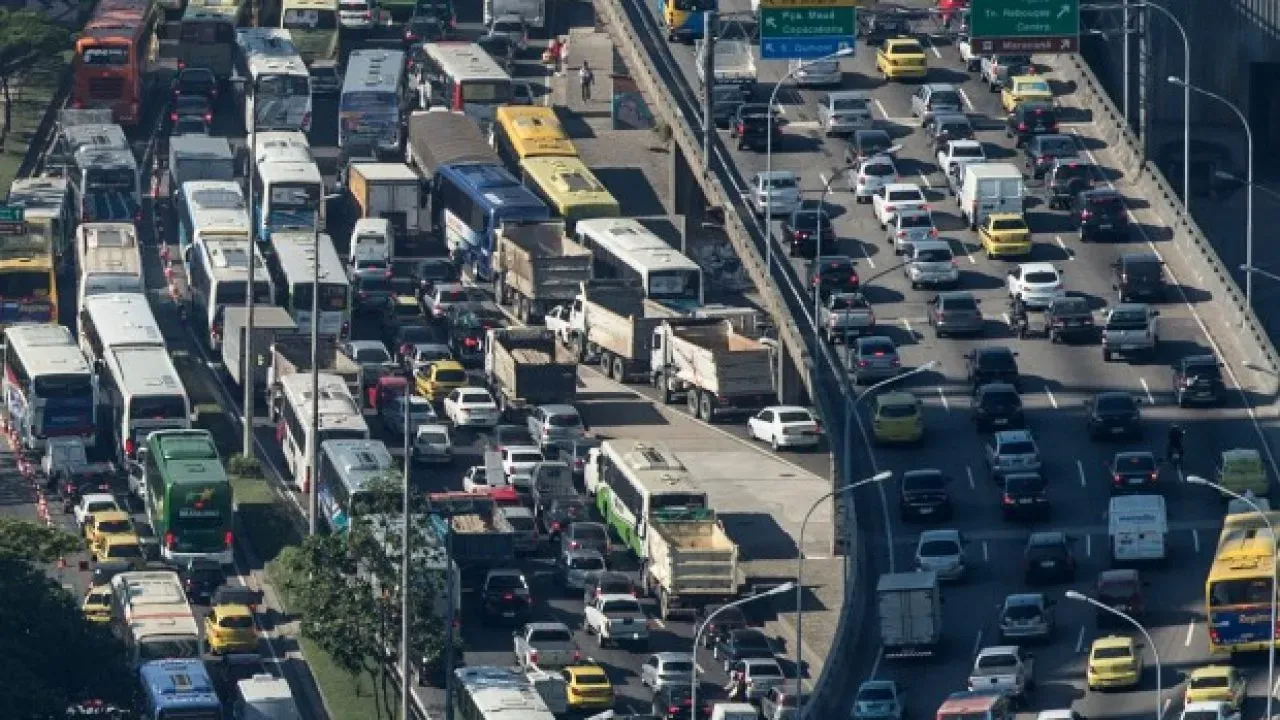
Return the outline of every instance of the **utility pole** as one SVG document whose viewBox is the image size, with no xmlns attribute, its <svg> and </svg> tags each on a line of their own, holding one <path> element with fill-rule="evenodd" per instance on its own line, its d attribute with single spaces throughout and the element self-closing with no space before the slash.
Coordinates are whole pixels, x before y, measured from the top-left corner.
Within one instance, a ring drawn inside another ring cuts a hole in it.
<svg viewBox="0 0 1280 720">
<path fill-rule="evenodd" d="M 248 205 L 251 222 L 251 230 L 248 238 L 249 278 L 245 306 L 247 312 L 244 340 L 242 344 L 243 366 L 241 377 L 244 391 L 243 404 L 243 425 L 242 454 L 246 459 L 254 457 L 253 444 L 254 434 L 254 404 L 256 385 L 253 379 L 256 365 L 253 347 L 255 300 L 254 295 L 256 275 L 255 250 L 259 229 L 254 203 L 252 169 L 254 165 L 254 151 L 256 147 L 256 117 L 250 119 L 249 138 L 249 160 Z"/>
<path fill-rule="evenodd" d="M 410 720 L 410 697 L 413 684 L 411 680 L 410 657 L 410 536 L 411 529 L 410 510 L 410 416 L 410 388 L 407 387 L 403 398 L 403 436 L 403 513 L 401 575 L 401 667 L 402 675 L 400 720 Z"/>
<path fill-rule="evenodd" d="M 317 535 L 317 488 L 316 475 L 318 470 L 320 417 L 319 412 L 319 363 L 318 327 L 319 311 L 318 301 L 320 286 L 320 278 L 318 248 L 320 231 L 319 226 L 320 219 L 318 210 L 314 219 L 313 242 L 317 250 L 314 257 L 311 320 L 312 398 L 311 408 L 312 432 L 312 439 L 310 451 L 310 466 L 306 474 L 308 497 L 309 536 Z M 322 196 L 319 202 L 325 202 Z"/>
<path fill-rule="evenodd" d="M 446 553 L 446 567 L 445 572 L 447 601 L 445 635 L 445 686 L 446 691 L 445 704 L 445 720 L 454 720 L 454 712 L 453 691 L 455 683 L 454 672 L 454 661 L 455 651 L 454 647 L 455 623 L 454 607 L 457 600 L 455 596 L 455 585 L 457 581 L 454 564 L 453 553 L 453 536 L 452 525 L 445 517 L 448 530 L 445 535 Z"/>
<path fill-rule="evenodd" d="M 703 169 L 704 175 L 709 175 L 714 136 L 716 131 L 714 120 L 714 92 L 715 38 L 718 31 L 718 17 L 716 11 L 705 11 L 704 16 L 704 53 L 702 70 L 704 79 L 703 116 L 704 146 Z"/>
<path fill-rule="evenodd" d="M 1138 129 L 1141 153 L 1141 160 L 1144 164 L 1148 159 L 1150 148 L 1150 122 L 1151 114 L 1148 107 L 1148 99 L 1150 83 L 1150 48 L 1148 34 L 1150 13 L 1144 7 L 1142 12 L 1137 13 L 1138 31 L 1137 29 L 1139 62 L 1138 79 L 1139 86 L 1138 110 L 1139 114 Z M 1184 162 L 1189 162 L 1191 158 L 1184 158 Z M 1188 77 L 1186 81 L 1191 82 Z"/>
<path fill-rule="evenodd" d="M 1131 75 L 1130 66 L 1132 53 L 1130 36 L 1132 29 L 1132 15 L 1130 7 L 1130 0 L 1123 0 L 1123 53 L 1122 76 L 1122 115 L 1130 130 L 1133 130 L 1131 110 Z"/>
</svg>

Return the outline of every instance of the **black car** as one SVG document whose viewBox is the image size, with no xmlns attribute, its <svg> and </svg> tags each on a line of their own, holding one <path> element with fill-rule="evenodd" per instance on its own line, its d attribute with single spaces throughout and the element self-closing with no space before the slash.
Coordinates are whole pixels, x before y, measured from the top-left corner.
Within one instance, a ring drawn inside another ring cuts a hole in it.
<svg viewBox="0 0 1280 720">
<path fill-rule="evenodd" d="M 1124 252 L 1117 261 L 1112 264 L 1113 278 L 1113 286 L 1121 303 L 1131 302 L 1136 300 L 1154 302 L 1159 302 L 1164 298 L 1165 286 L 1162 260 L 1154 252 Z"/>
<path fill-rule="evenodd" d="M 1018 353 L 1005 346 L 982 346 L 975 349 L 965 355 L 968 379 L 974 389 L 990 383 L 1006 383 L 1012 385 L 1016 390 L 1021 391 L 1020 375 L 1016 359 Z"/>
<path fill-rule="evenodd" d="M 1078 157 L 1054 158 L 1050 163 L 1044 178 L 1045 189 L 1050 209 L 1057 210 L 1069 210 L 1077 194 L 1092 188 L 1096 167 Z"/>
<path fill-rule="evenodd" d="M 428 16 L 437 18 L 451 28 L 456 27 L 456 12 L 452 2 L 448 0 L 416 0 L 413 10 L 414 16 Z"/>
<path fill-rule="evenodd" d="M 1172 383 L 1176 401 L 1179 407 L 1186 407 L 1192 404 L 1219 405 L 1225 398 L 1225 386 L 1221 370 L 1222 365 L 1213 355 L 1201 355 L 1182 358 L 1174 363 L 1172 375 Z"/>
<path fill-rule="evenodd" d="M 538 510 L 538 519 L 541 530 L 553 544 L 558 544 L 561 532 L 576 521 L 590 519 L 590 505 L 584 498 L 575 496 L 566 496 L 553 498 Z"/>
<path fill-rule="evenodd" d="M 1051 514 L 1046 480 L 1038 473 L 1011 473 L 1003 476 L 1003 492 L 1001 498 L 1001 511 L 1004 520 L 1045 519 Z"/>
<path fill-rule="evenodd" d="M 1159 476 L 1158 461 L 1150 451 L 1126 451 L 1115 454 L 1109 466 L 1112 495 L 1133 492 L 1155 492 L 1159 490 Z"/>
<path fill-rule="evenodd" d="M 399 324 L 387 328 L 383 340 L 400 365 L 404 365 L 411 361 L 415 345 L 433 343 L 438 342 L 436 329 L 430 325 L 426 319 L 420 316 L 414 319 L 401 319 Z"/>
<path fill-rule="evenodd" d="M 1087 413 L 1086 422 L 1087 430 L 1091 439 L 1141 437 L 1143 429 L 1139 400 L 1128 393 L 1117 391 L 1104 391 L 1085 401 L 1084 405 Z"/>
<path fill-rule="evenodd" d="M 720 129 L 731 129 L 740 109 L 746 102 L 742 89 L 734 86 L 717 85 L 712 88 L 712 115 L 715 126 Z"/>
<path fill-rule="evenodd" d="M 1024 552 L 1024 577 L 1027 584 L 1052 584 L 1070 582 L 1075 578 L 1076 564 L 1070 548 L 1073 539 L 1062 532 L 1052 531 L 1031 533 Z"/>
<path fill-rule="evenodd" d="M 905 472 L 902 476 L 900 486 L 900 516 L 903 521 L 915 520 L 950 519 L 953 514 L 952 500 L 948 487 L 950 479 L 938 469 L 919 469 Z"/>
<path fill-rule="evenodd" d="M 724 663 L 726 670 L 740 660 L 750 658 L 775 658 L 775 652 L 767 636 L 758 629 L 750 628 L 743 628 L 730 631 L 713 646 L 715 657 Z"/>
<path fill-rule="evenodd" d="M 707 648 L 712 648 L 727 640 L 729 634 L 735 631 L 749 628 L 749 623 L 739 607 L 726 608 L 722 605 L 716 604 L 709 604 L 702 609 L 701 614 L 702 618 L 714 617 L 707 623 L 702 635 L 702 645 Z"/>
<path fill-rule="evenodd" d="M 695 719 L 692 710 L 693 699 L 692 684 L 665 683 L 654 695 L 652 701 L 652 716 L 660 720 L 704 720 L 711 716 L 712 709 L 718 697 L 717 688 L 709 684 L 700 684 L 698 696 L 700 706 Z"/>
<path fill-rule="evenodd" d="M 1043 178 L 1053 166 L 1054 160 L 1077 158 L 1079 154 L 1077 143 L 1073 137 L 1061 134 L 1044 134 L 1032 136 L 1027 142 L 1026 147 L 1027 158 L 1026 165 L 1028 173 L 1036 180 Z"/>
<path fill-rule="evenodd" d="M 1093 340 L 1098 334 L 1092 312 L 1086 299 L 1078 296 L 1060 296 L 1051 299 L 1044 312 L 1044 320 L 1050 340 L 1055 343 L 1070 340 Z"/>
<path fill-rule="evenodd" d="M 1130 234 L 1129 220 L 1123 197 L 1118 191 L 1108 188 L 1094 188 L 1078 192 L 1073 199 L 1071 210 L 1073 218 L 1078 225 L 1079 241 L 1090 242 L 1109 239 L 1120 241 L 1127 240 Z"/>
<path fill-rule="evenodd" d="M 887 131 L 876 129 L 861 129 L 853 132 L 849 139 L 845 149 L 844 158 L 846 165 L 856 166 L 861 160 L 888 152 L 894 145 L 891 137 Z"/>
<path fill-rule="evenodd" d="M 215 101 L 219 94 L 219 81 L 212 71 L 206 68 L 194 67 L 180 69 L 171 84 L 172 95 L 175 99 L 181 96 L 204 96 L 211 102 Z"/>
<path fill-rule="evenodd" d="M 1112 569 L 1100 572 L 1096 581 L 1093 595 L 1096 600 L 1105 605 L 1137 619 L 1141 618 L 1144 612 L 1145 606 L 1142 590 L 1145 584 L 1137 569 Z M 1127 622 L 1110 612 L 1098 607 L 1096 617 L 1097 627 L 1118 626 Z"/>
<path fill-rule="evenodd" d="M 1044 101 L 1025 101 L 1018 104 L 1008 118 L 1006 133 L 1009 138 L 1015 140 L 1016 147 L 1022 147 L 1035 135 L 1054 134 L 1058 133 L 1058 122 L 1055 108 L 1052 104 Z"/>
<path fill-rule="evenodd" d="M 443 257 L 436 257 L 415 261 L 411 267 L 405 269 L 416 285 L 415 293 L 420 300 L 423 296 L 431 293 L 437 283 L 455 283 L 460 281 L 460 268 L 451 258 Z M 397 266 L 396 271 L 402 269 Z"/>
<path fill-rule="evenodd" d="M 1026 427 L 1023 407 L 1019 393 L 1013 384 L 997 382 L 979 386 L 974 394 L 972 402 L 972 417 L 979 430 L 984 431 L 995 429 L 1007 430 Z"/>
<path fill-rule="evenodd" d="M 819 244 L 825 248 L 836 248 L 836 237 L 831 217 L 826 210 L 815 207 L 802 207 L 793 212 L 783 223 L 782 231 L 787 247 L 789 256 L 796 257 L 813 258 L 818 251 Z"/>
<path fill-rule="evenodd" d="M 819 256 L 814 259 L 810 276 L 810 287 L 817 283 L 823 301 L 833 293 L 842 292 L 857 292 L 860 286 L 860 279 L 856 270 L 854 260 L 848 256 Z"/>
<path fill-rule="evenodd" d="M 900 37 L 910 37 L 914 36 L 911 20 L 908 16 L 889 12 L 875 14 L 870 14 L 863 27 L 862 34 L 868 46 L 880 46 L 888 39 Z"/>
<path fill-rule="evenodd" d="M 169 116 L 170 122 L 175 124 L 184 119 L 199 119 L 206 125 L 211 124 L 213 119 L 213 105 L 208 95 L 202 94 L 179 94 L 174 99 L 172 109 Z"/>
<path fill-rule="evenodd" d="M 603 571 L 592 575 L 588 580 L 584 588 L 583 599 L 584 604 L 591 605 L 598 596 L 617 594 L 636 596 L 636 588 L 629 576 L 620 572 Z"/>
<path fill-rule="evenodd" d="M 395 299 L 390 274 L 387 270 L 363 270 L 351 272 L 350 285 L 353 301 L 351 305 L 353 314 L 366 314 L 375 313 L 381 315 L 391 312 Z"/>
<path fill-rule="evenodd" d="M 501 618 L 512 619 L 519 623 L 525 622 L 532 610 L 532 599 L 528 583 L 523 574 L 516 571 L 491 571 L 485 579 L 481 594 L 481 607 L 484 614 L 492 618 Z"/>
<path fill-rule="evenodd" d="M 203 558 L 195 558 L 178 563 L 177 568 L 178 574 L 188 598 L 200 604 L 208 604 L 214 592 L 223 584 L 226 579 L 221 564 L 214 560 Z"/>
<path fill-rule="evenodd" d="M 730 136 L 737 139 L 739 150 L 748 149 L 763 151 L 768 149 L 770 132 L 772 132 L 772 142 L 775 150 L 782 139 L 782 124 L 775 111 L 771 112 L 768 105 L 756 103 L 748 103 L 740 106 L 730 128 Z M 773 119 L 770 123 L 771 114 Z"/>
<path fill-rule="evenodd" d="M 945 146 L 947 142 L 954 140 L 972 140 L 976 137 L 972 124 L 966 115 L 959 113 L 938 113 L 929 118 L 924 127 L 925 133 L 931 140 L 935 152 Z"/>
<path fill-rule="evenodd" d="M 448 39 L 449 27 L 444 20 L 434 15 L 415 15 L 405 24 L 402 34 L 402 42 L 406 48 L 415 44 L 437 42 Z"/>
<path fill-rule="evenodd" d="M 496 304 L 486 301 L 471 301 L 451 305 L 446 313 L 446 321 L 449 328 L 448 344 L 458 361 L 465 365 L 474 364 L 482 359 L 484 343 L 489 329 L 507 327 L 507 318 Z"/>
</svg>

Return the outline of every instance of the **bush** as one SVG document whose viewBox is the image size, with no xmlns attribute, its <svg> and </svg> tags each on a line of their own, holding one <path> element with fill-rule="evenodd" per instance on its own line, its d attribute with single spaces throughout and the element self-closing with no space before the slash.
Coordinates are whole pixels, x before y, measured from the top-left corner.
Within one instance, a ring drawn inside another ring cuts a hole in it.
<svg viewBox="0 0 1280 720">
<path fill-rule="evenodd" d="M 262 478 L 262 468 L 260 463 L 255 457 L 238 454 L 229 459 L 227 466 L 230 474 L 246 478 Z"/>
</svg>

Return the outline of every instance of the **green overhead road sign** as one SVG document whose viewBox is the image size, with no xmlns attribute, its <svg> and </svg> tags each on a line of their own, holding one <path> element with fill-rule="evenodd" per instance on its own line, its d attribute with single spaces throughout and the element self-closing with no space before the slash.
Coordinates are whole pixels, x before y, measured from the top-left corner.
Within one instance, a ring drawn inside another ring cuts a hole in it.
<svg viewBox="0 0 1280 720">
<path fill-rule="evenodd" d="M 21 206 L 0 205 L 0 235 L 20 235 L 25 234 L 26 230 L 25 225 L 25 209 Z"/>
<path fill-rule="evenodd" d="M 854 36 L 856 27 L 856 8 L 850 7 L 798 8 L 781 8 L 761 7 L 760 30 L 761 37 L 779 38 L 823 36 Z"/>
<path fill-rule="evenodd" d="M 982 54 L 1068 53 L 1078 51 L 1080 31 L 1080 0 L 971 0 L 970 19 L 970 35 L 976 52 Z"/>
</svg>

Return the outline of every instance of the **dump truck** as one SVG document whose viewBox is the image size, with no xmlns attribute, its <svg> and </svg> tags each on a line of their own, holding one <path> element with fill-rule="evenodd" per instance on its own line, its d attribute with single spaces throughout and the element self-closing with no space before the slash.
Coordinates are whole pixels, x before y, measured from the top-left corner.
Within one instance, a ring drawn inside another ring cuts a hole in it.
<svg viewBox="0 0 1280 720">
<path fill-rule="evenodd" d="M 878 581 L 876 597 L 880 628 L 881 644 L 886 658 L 931 657 L 939 648 L 942 638 L 942 598 L 937 576 L 931 571 L 881 574 Z"/>
<path fill-rule="evenodd" d="M 301 372 L 310 372 L 312 368 L 311 338 L 303 334 L 292 337 L 277 337 L 271 348 L 271 359 L 266 378 L 267 387 L 273 391 L 284 377 Z M 342 352 L 336 340 L 322 337 L 317 343 L 317 356 L 320 360 L 320 371 L 342 377 L 357 403 L 363 406 L 364 394 L 361 389 L 365 374 L 359 364 Z M 273 401 L 273 411 L 276 405 Z"/>
<path fill-rule="evenodd" d="M 581 362 L 594 359 L 599 362 L 602 372 L 621 383 L 641 375 L 648 379 L 650 367 L 649 339 L 654 329 L 665 320 L 681 317 L 679 312 L 647 299 L 642 289 L 632 283 L 604 281 L 594 281 L 582 285 L 569 310 L 567 324 L 562 332 Z"/>
<path fill-rule="evenodd" d="M 738 547 L 727 534 L 721 522 L 711 510 L 687 511 L 680 510 L 669 513 L 655 511 L 645 542 L 646 549 L 643 578 L 643 585 L 647 594 L 656 596 L 660 616 L 663 620 L 679 614 L 697 615 L 707 604 L 727 601 L 736 597 L 738 589 Z"/>
<path fill-rule="evenodd" d="M 730 321 L 712 318 L 664 321 L 654 329 L 650 349 L 650 371 L 653 384 L 660 389 L 664 403 L 671 403 L 677 395 L 684 395 L 691 414 L 710 423 L 729 410 L 753 411 L 774 401 L 772 350 L 761 342 L 739 333 Z"/>
<path fill-rule="evenodd" d="M 563 221 L 504 223 L 496 235 L 498 296 L 500 302 L 513 308 L 516 316 L 524 323 L 539 320 L 552 305 L 573 301 L 582 283 L 591 279 L 592 252 L 566 236 Z"/>
<path fill-rule="evenodd" d="M 577 383 L 577 363 L 575 358 L 559 344 L 551 331 L 536 327 L 498 328 L 490 330 L 486 345 L 485 370 L 488 383 L 504 416 L 513 415 L 534 406 L 553 403 L 572 403 L 576 395 Z"/>
<path fill-rule="evenodd" d="M 461 575 L 464 587 L 475 584 L 491 568 L 512 567 L 515 562 L 515 533 L 491 497 L 483 494 L 460 492 L 429 493 L 428 498 L 432 511 L 428 526 L 441 544 L 449 543 L 448 549 Z"/>
</svg>

